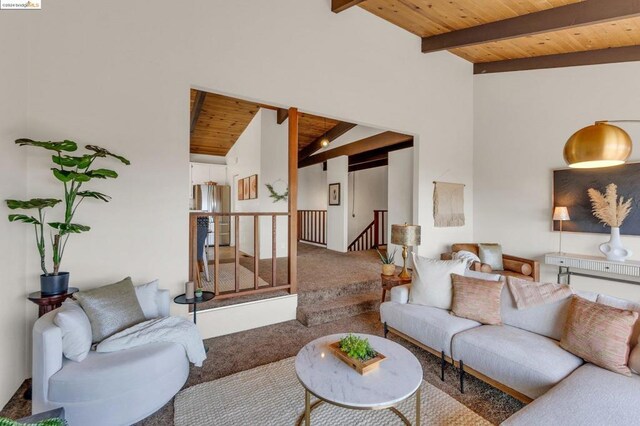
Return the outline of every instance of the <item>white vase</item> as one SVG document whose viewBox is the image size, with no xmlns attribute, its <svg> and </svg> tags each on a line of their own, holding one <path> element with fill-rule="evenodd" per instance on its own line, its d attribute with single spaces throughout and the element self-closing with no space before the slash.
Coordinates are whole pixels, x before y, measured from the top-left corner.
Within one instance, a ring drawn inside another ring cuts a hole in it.
<svg viewBox="0 0 640 426">
<path fill-rule="evenodd" d="M 607 260 L 614 261 L 624 262 L 626 258 L 630 257 L 632 254 L 631 250 L 625 249 L 622 245 L 620 235 L 620 231 L 619 227 L 611 227 L 611 235 L 610 240 L 606 243 L 601 244 L 599 247 L 600 251 L 607 257 Z"/>
</svg>

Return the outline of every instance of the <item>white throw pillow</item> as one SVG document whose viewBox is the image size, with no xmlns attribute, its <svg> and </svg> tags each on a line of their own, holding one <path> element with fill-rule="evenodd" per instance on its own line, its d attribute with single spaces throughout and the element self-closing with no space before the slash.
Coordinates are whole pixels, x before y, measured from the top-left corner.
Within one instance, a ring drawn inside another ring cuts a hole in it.
<svg viewBox="0 0 640 426">
<path fill-rule="evenodd" d="M 466 267 L 466 262 L 462 260 L 440 260 L 425 258 L 413 253 L 413 272 L 409 303 L 437 307 L 443 309 L 450 310 L 452 301 L 452 281 L 451 274 L 464 275 Z"/>
<path fill-rule="evenodd" d="M 461 250 L 453 253 L 452 258 L 455 259 L 460 259 L 465 261 L 466 262 L 466 266 L 467 268 L 471 268 L 475 262 L 480 262 L 480 258 L 474 253 L 469 251 Z"/>
<path fill-rule="evenodd" d="M 62 348 L 64 356 L 73 361 L 80 362 L 86 358 L 90 350 L 92 342 L 92 334 L 91 325 L 86 314 L 80 305 L 76 302 L 72 300 L 66 300 L 59 309 L 52 322 L 62 330 Z"/>
<path fill-rule="evenodd" d="M 134 286 L 137 299 L 146 319 L 154 319 L 159 317 L 159 307 L 156 299 L 158 291 L 159 282 L 157 279 L 148 283 Z"/>
</svg>

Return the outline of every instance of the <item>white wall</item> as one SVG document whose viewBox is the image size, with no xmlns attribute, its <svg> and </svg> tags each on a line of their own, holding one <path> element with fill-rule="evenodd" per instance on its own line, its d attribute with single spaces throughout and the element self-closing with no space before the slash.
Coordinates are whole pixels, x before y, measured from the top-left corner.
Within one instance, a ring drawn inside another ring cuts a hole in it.
<svg viewBox="0 0 640 426">
<path fill-rule="evenodd" d="M 77 221 L 93 226 L 89 234 L 74 236 L 67 248 L 63 268 L 72 272 L 71 284 L 87 289 L 131 275 L 136 282 L 160 277 L 162 286 L 180 294 L 188 275 L 188 228 L 187 199 L 189 147 L 189 87 L 252 99 L 284 107 L 293 105 L 307 111 L 417 135 L 414 162 L 414 216 L 424 229 L 422 253 L 436 255 L 451 241 L 469 240 L 472 235 L 472 199 L 466 199 L 468 225 L 454 230 L 433 229 L 431 181 L 439 177 L 470 184 L 472 173 L 472 64 L 446 52 L 421 55 L 419 38 L 356 7 L 337 15 L 331 12 L 328 0 L 221 1 L 185 1 L 177 8 L 167 0 L 115 1 L 107 3 L 65 0 L 48 3 L 43 10 L 24 14 L 30 22 L 20 32 L 27 38 L 29 71 L 23 77 L 30 85 L 28 132 L 31 138 L 56 139 L 69 136 L 82 143 L 101 144 L 132 159 L 130 167 L 118 167 L 120 178 L 116 181 L 98 182 L 90 186 L 114 196 L 110 204 L 88 203 L 78 212 Z M 47 159 L 33 151 L 28 178 L 29 192 L 61 192 L 49 175 Z M 33 254 L 28 260 L 28 290 L 39 288 Z M 173 306 L 173 311 L 186 314 L 186 307 Z M 0 148 L 4 157 L 8 147 Z M 341 65 L 326 67 L 327 62 Z"/>
<path fill-rule="evenodd" d="M 349 245 L 372 221 L 374 217 L 373 210 L 386 210 L 388 201 L 388 167 L 384 166 L 349 173 L 348 178 L 347 198 L 348 200 L 348 235 L 347 240 Z M 354 191 L 354 177 L 355 179 L 355 194 Z"/>
<path fill-rule="evenodd" d="M 323 164 L 316 164 L 314 165 L 298 169 L 298 183 L 299 187 L 298 196 L 298 210 L 327 210 L 328 196 L 327 175 L 323 168 Z"/>
<path fill-rule="evenodd" d="M 259 211 L 266 212 L 288 212 L 288 201 L 274 201 L 265 185 L 270 184 L 275 185 L 275 189 L 288 187 L 288 121 L 277 125 L 277 113 L 273 110 L 261 109 L 263 114 L 262 123 L 261 152 L 261 168 L 258 180 Z M 260 222 L 260 259 L 272 259 L 272 217 L 261 217 Z M 277 257 L 286 257 L 288 253 L 288 216 L 279 216 L 276 221 L 276 237 Z"/>
<path fill-rule="evenodd" d="M 389 208 L 387 228 L 387 233 L 389 242 L 388 247 L 389 252 L 396 250 L 395 262 L 398 266 L 403 264 L 401 253 L 402 247 L 390 244 L 391 234 L 391 225 L 395 224 L 414 223 L 413 216 L 413 174 L 411 169 L 405 165 L 412 163 L 414 153 L 413 148 L 407 148 L 402 150 L 390 152 L 388 163 L 388 186 L 390 189 L 388 192 L 388 204 Z M 411 257 L 408 257 L 407 264 L 411 266 Z"/>
<path fill-rule="evenodd" d="M 3 350 L 0 359 L 0 407 L 4 406 L 26 377 L 30 358 L 26 354 L 27 340 L 30 329 L 27 324 L 37 307 L 26 300 L 25 257 L 27 250 L 36 250 L 31 227 L 20 223 L 8 223 L 7 215 L 13 213 L 33 213 L 10 211 L 6 206 L 4 199 L 27 199 L 26 176 L 27 159 L 26 149 L 14 145 L 13 140 L 26 136 L 27 101 L 26 56 L 26 34 L 22 26 L 26 24 L 24 17 L 13 14 L 0 13 L 0 56 L 3 61 L 3 76 L 0 80 L 0 143 L 2 147 L 0 155 L 0 210 L 0 271 L 2 271 L 2 283 L 3 301 L 0 310 L 0 332 Z M 39 264 L 31 262 L 28 267 L 37 272 Z"/>
<path fill-rule="evenodd" d="M 542 254 L 558 250 L 558 233 L 551 231 L 552 169 L 566 167 L 562 155 L 565 142 L 572 133 L 596 120 L 640 118 L 640 63 L 615 64 L 475 76 L 475 195 L 475 241 L 500 241 L 507 253 L 542 259 Z M 640 286 L 573 276 L 572 281 L 576 287 L 640 300 Z M 603 234 L 566 233 L 562 236 L 564 252 L 600 255 L 597 245 L 608 240 L 608 236 Z M 623 243 L 636 253 L 634 257 L 640 256 L 640 237 L 623 236 Z M 640 139 L 640 124 L 621 124 L 637 144 Z M 556 268 L 543 267 L 543 280 L 555 280 Z M 636 150 L 632 158 L 638 160 L 640 156 Z"/>
<path fill-rule="evenodd" d="M 349 242 L 347 241 L 348 233 L 348 212 L 347 195 L 348 173 L 348 156 L 341 156 L 327 160 L 327 184 L 330 185 L 336 183 L 340 184 L 340 205 L 328 205 L 327 210 L 327 248 L 331 250 L 342 252 L 346 252 Z"/>
</svg>

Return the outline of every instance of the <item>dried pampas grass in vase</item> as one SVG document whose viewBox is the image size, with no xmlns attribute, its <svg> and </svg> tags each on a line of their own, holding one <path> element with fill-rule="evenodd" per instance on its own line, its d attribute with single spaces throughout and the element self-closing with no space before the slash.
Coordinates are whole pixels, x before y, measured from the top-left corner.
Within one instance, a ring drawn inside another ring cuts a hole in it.
<svg viewBox="0 0 640 426">
<path fill-rule="evenodd" d="M 620 227 L 631 211 L 631 207 L 632 197 L 625 201 L 624 196 L 618 199 L 617 190 L 617 185 L 612 183 L 607 186 L 604 194 L 593 188 L 588 189 L 588 194 L 591 201 L 593 215 L 605 225 L 611 227 L 611 237 L 609 242 L 600 245 L 600 251 L 606 256 L 608 260 L 617 261 L 623 261 L 633 253 L 629 250 L 625 249 L 622 245 L 620 237 Z"/>
</svg>

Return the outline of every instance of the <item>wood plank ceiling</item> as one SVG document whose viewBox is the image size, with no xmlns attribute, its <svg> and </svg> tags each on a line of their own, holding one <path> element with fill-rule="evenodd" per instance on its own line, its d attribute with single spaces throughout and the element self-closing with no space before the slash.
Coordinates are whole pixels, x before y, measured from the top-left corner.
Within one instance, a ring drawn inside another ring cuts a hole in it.
<svg viewBox="0 0 640 426">
<path fill-rule="evenodd" d="M 570 55 L 576 52 L 593 51 L 595 59 L 602 49 L 609 49 L 640 45 L 640 2 L 636 0 L 359 0 L 332 0 L 332 10 L 339 12 L 357 4 L 360 7 L 423 38 L 423 52 L 425 40 L 432 41 L 443 34 L 459 36 L 458 41 L 464 38 L 461 31 L 476 27 L 487 35 L 487 42 L 460 43 L 447 48 L 453 53 L 476 64 L 482 64 L 556 55 Z M 490 36 L 497 33 L 489 24 L 529 15 L 528 18 L 534 18 L 536 14 L 540 18 L 537 23 L 532 19 L 526 22 L 522 21 L 511 27 L 516 28 L 513 36 L 496 36 L 493 40 Z M 632 53 L 634 57 L 625 60 L 640 60 L 640 50 L 627 48 L 618 50 L 627 54 Z M 546 21 L 551 31 L 543 30 Z M 476 66 L 476 72 L 482 70 L 482 66 Z M 565 12 L 562 18 L 560 11 Z"/>
<path fill-rule="evenodd" d="M 190 99 L 190 108 L 193 126 L 191 131 L 190 148 L 190 153 L 225 156 L 249 124 L 260 108 L 278 110 L 278 108 L 212 93 L 205 93 L 191 88 Z M 302 151 L 306 147 L 318 140 L 341 122 L 335 120 L 306 113 L 300 113 L 299 120 L 299 150 Z M 204 98 L 198 113 L 198 97 L 204 94 Z M 286 126 L 286 122 L 280 125 Z"/>
</svg>

